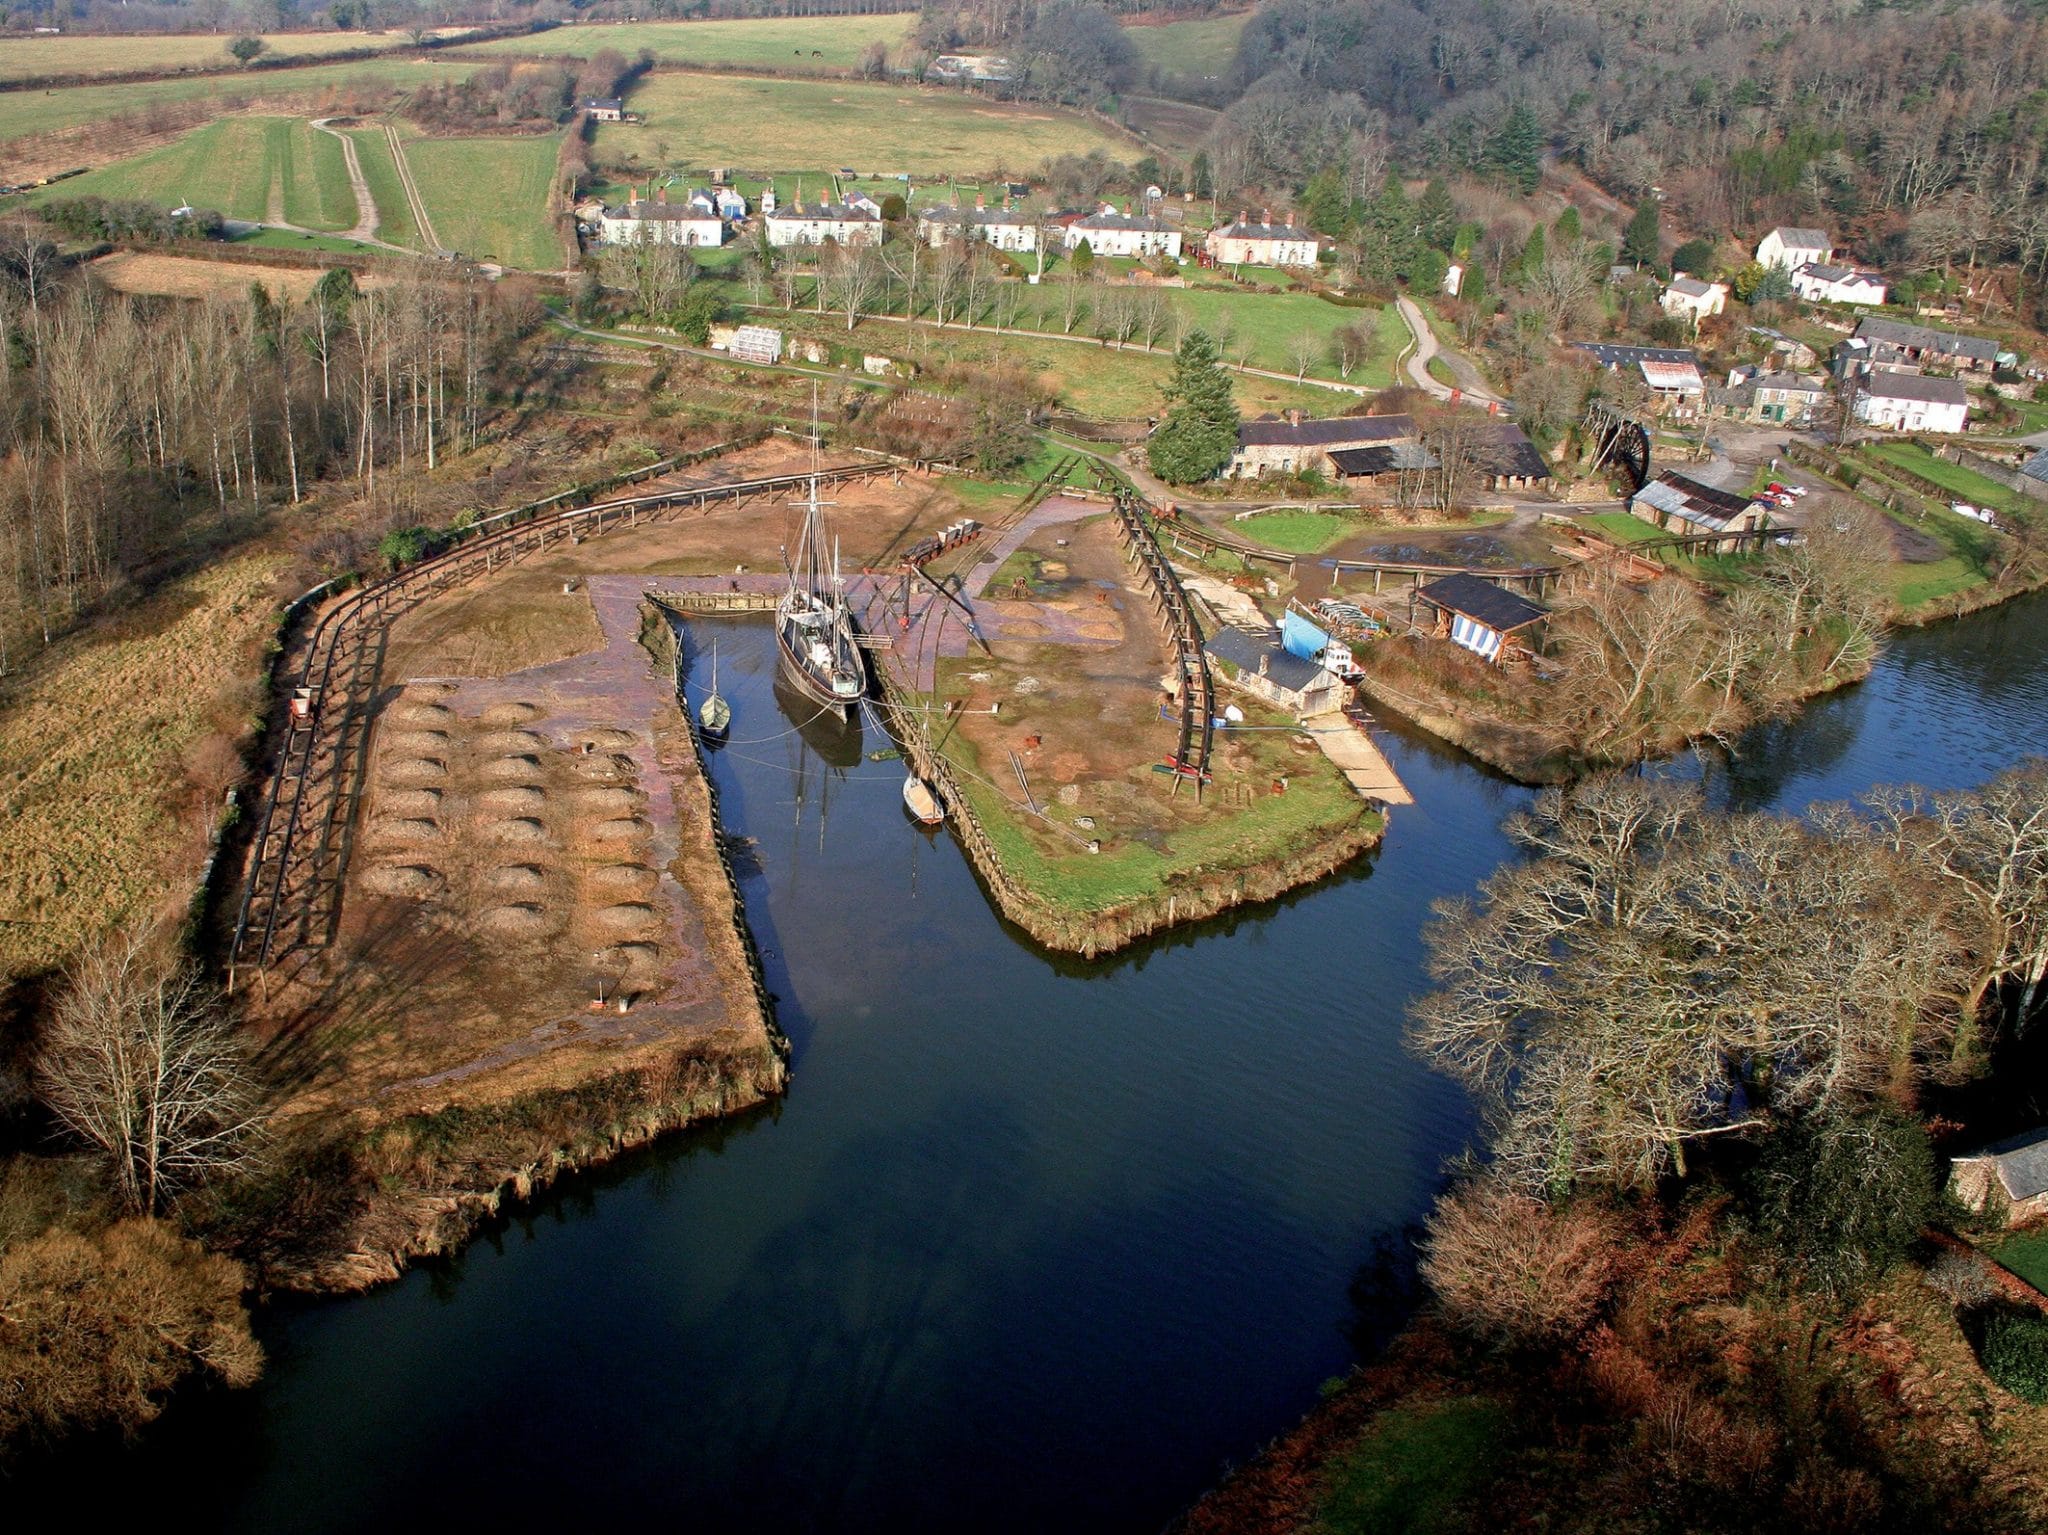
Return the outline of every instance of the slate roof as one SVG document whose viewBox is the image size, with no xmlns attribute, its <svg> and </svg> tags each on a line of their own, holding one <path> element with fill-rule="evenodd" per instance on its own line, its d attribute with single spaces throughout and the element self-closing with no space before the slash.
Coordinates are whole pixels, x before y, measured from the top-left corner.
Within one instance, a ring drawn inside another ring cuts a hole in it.
<svg viewBox="0 0 2048 1535">
<path fill-rule="evenodd" d="M 2048 447 L 2033 454 L 2020 468 L 2019 473 L 2048 484 Z"/>
<path fill-rule="evenodd" d="M 1518 426 L 1510 421 L 1490 421 L 1469 425 L 1465 430 L 1466 453 L 1470 463 L 1482 473 L 1494 476 L 1514 476 L 1532 479 L 1549 478 L 1550 472 L 1541 452 Z"/>
<path fill-rule="evenodd" d="M 1125 231 L 1152 233 L 1175 233 L 1175 226 L 1149 216 L 1099 211 L 1075 221 L 1073 226 L 1082 230 Z"/>
<path fill-rule="evenodd" d="M 1317 240 L 1315 233 L 1307 228 L 1290 224 L 1277 225 L 1242 221 L 1235 221 L 1213 232 L 1215 237 L 1248 240 Z"/>
<path fill-rule="evenodd" d="M 587 109 L 594 110 L 623 111 L 623 101 L 619 98 L 591 98 L 585 104 Z"/>
<path fill-rule="evenodd" d="M 1323 676 L 1324 668 L 1317 663 L 1293 655 L 1282 648 L 1276 633 L 1251 631 L 1241 627 L 1222 627 L 1204 643 L 1205 651 L 1249 674 L 1258 675 L 1261 657 L 1267 661 L 1266 680 L 1289 691 L 1298 692 Z"/>
<path fill-rule="evenodd" d="M 1683 276 L 1673 279 L 1669 285 L 1669 291 L 1674 291 L 1684 296 L 1697 299 L 1711 296 L 1716 290 L 1716 285 Z"/>
<path fill-rule="evenodd" d="M 1883 280 L 1880 274 L 1864 271 L 1855 267 L 1820 263 L 1808 263 L 1799 268 L 1799 274 L 1825 283 L 1834 284 L 1854 279 L 1869 283 L 1883 285 Z"/>
<path fill-rule="evenodd" d="M 1774 372 L 1755 376 L 1747 382 L 1759 389 L 1769 389 L 1818 395 L 1825 392 L 1824 386 L 1819 382 L 1791 372 Z"/>
<path fill-rule="evenodd" d="M 721 218 L 716 212 L 708 212 L 688 202 L 672 204 L 642 202 L 604 209 L 604 216 L 611 219 L 646 221 L 679 221 L 721 223 Z"/>
<path fill-rule="evenodd" d="M 1867 316 L 1860 323 L 1855 333 L 1856 339 L 1871 343 L 1988 363 L 1996 359 L 1999 344 L 1994 340 Z"/>
<path fill-rule="evenodd" d="M 1667 348 L 1645 347 L 1616 344 L 1580 342 L 1571 344 L 1575 349 L 1588 353 L 1604 366 L 1611 367 L 1634 366 L 1645 361 L 1698 365 L 1697 353 L 1689 348 Z"/>
<path fill-rule="evenodd" d="M 1549 609 L 1533 601 L 1471 574 L 1461 573 L 1439 579 L 1417 589 L 1416 595 L 1435 606 L 1474 620 L 1504 634 L 1546 617 Z"/>
<path fill-rule="evenodd" d="M 1808 227 L 1778 226 L 1772 231 L 1778 235 L 1781 245 L 1790 248 L 1808 248 L 1831 249 L 1833 241 L 1826 231 Z"/>
<path fill-rule="evenodd" d="M 1994 1164 L 2001 1184 L 2009 1198 L 2015 1201 L 2027 1200 L 2048 1192 L 2048 1126 L 1991 1144 L 1968 1156 L 1957 1158 L 1958 1162 L 1989 1160 Z"/>
<path fill-rule="evenodd" d="M 1435 468 L 1439 463 L 1438 458 L 1419 442 L 1399 441 L 1388 444 L 1368 447 L 1331 449 L 1329 456 L 1339 475 L 1345 477 L 1366 477 L 1403 470 Z"/>
<path fill-rule="evenodd" d="M 1881 371 L 1873 371 L 1863 379 L 1863 389 L 1871 398 L 1957 405 L 1968 405 L 1967 387 L 1958 379 Z"/>
<path fill-rule="evenodd" d="M 1364 445 L 1416 437 L 1415 420 L 1404 413 L 1370 417 L 1341 417 L 1291 422 L 1284 420 L 1242 422 L 1239 431 L 1239 446 L 1312 446 L 1325 448 Z"/>
<path fill-rule="evenodd" d="M 806 205 L 800 208 L 794 205 L 783 205 L 767 215 L 769 220 L 871 223 L 876 221 L 875 215 L 859 207 L 826 203 Z"/>
<path fill-rule="evenodd" d="M 1031 227 L 1035 221 L 1032 216 L 1020 210 L 948 207 L 926 209 L 919 214 L 919 222 L 930 224 L 954 224 L 987 227 Z"/>
</svg>

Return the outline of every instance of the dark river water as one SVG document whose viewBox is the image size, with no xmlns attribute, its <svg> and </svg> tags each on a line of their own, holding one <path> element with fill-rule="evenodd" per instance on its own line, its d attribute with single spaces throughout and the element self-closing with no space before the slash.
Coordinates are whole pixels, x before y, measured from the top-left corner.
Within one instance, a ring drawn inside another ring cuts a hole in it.
<svg viewBox="0 0 2048 1535">
<path fill-rule="evenodd" d="M 1380 1238 L 1418 1219 L 1473 1124 L 1463 1097 L 1403 1052 L 1402 1006 L 1421 984 L 1419 931 L 1434 899 L 1465 893 L 1509 854 L 1498 824 L 1528 793 L 1418 739 L 1390 737 L 1391 756 L 1416 797 L 1377 854 L 1309 892 L 1094 964 L 1046 957 L 996 920 L 951 841 L 914 830 L 899 808 L 902 767 L 841 750 L 835 767 L 789 733 L 766 627 L 720 626 L 721 684 L 735 705 L 734 743 L 713 759 L 730 830 L 758 839 L 744 891 L 795 1056 L 787 1101 L 736 1125 L 674 1139 L 552 1193 L 450 1261 L 360 1299 L 275 1310 L 262 1322 L 272 1366 L 255 1391 L 185 1407 L 107 1477 L 108 1490 L 169 1479 L 196 1518 L 232 1529 L 567 1528 L 622 1521 L 661 1530 L 1152 1530 L 1298 1416 L 1352 1359 L 1350 1283 Z M 1749 739 L 1735 762 L 1679 763 L 1736 804 L 1793 808 L 1907 778 L 1942 788 L 1975 784 L 2048 741 L 2048 600 L 2039 599 L 1897 640 L 1873 678 Z"/>
</svg>

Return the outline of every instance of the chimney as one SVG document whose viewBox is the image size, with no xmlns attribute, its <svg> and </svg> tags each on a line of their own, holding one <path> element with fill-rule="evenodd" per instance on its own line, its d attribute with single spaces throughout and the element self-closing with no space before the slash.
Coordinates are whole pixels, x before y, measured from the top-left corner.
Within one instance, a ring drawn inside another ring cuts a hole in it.
<svg viewBox="0 0 2048 1535">
<path fill-rule="evenodd" d="M 1259 659 L 1258 674 L 1263 678 L 1269 675 L 1270 652 L 1262 652 Z"/>
<path fill-rule="evenodd" d="M 1248 215 L 1247 210 L 1241 208 L 1238 213 L 1237 218 L 1237 223 L 1242 226 L 1248 223 Z"/>
<path fill-rule="evenodd" d="M 1261 221 L 1263 225 L 1270 227 L 1271 223 L 1270 207 L 1262 210 L 1262 216 Z"/>
<path fill-rule="evenodd" d="M 629 187 L 629 207 L 636 208 L 640 201 L 640 196 L 637 184 Z"/>
<path fill-rule="evenodd" d="M 1304 410 L 1298 408 L 1289 408 L 1286 412 L 1286 418 L 1289 424 L 1299 427 L 1304 421 Z"/>
<path fill-rule="evenodd" d="M 977 212 L 985 211 L 985 201 L 984 194 L 977 190 L 975 201 L 975 208 Z"/>
<path fill-rule="evenodd" d="M 656 189 L 656 200 L 658 204 L 666 206 L 666 188 L 665 184 Z"/>
</svg>

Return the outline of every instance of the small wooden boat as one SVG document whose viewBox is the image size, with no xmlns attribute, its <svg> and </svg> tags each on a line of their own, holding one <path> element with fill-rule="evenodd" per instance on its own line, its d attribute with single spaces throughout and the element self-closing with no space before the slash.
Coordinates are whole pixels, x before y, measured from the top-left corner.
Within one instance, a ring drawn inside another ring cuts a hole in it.
<svg viewBox="0 0 2048 1535">
<path fill-rule="evenodd" d="M 710 692 L 699 706 L 698 719 L 702 734 L 708 739 L 719 739 L 724 737 L 730 725 L 732 714 L 731 708 L 718 692 L 717 681 L 717 655 L 714 641 L 713 652 L 713 666 Z"/>
<path fill-rule="evenodd" d="M 942 824 L 944 817 L 942 805 L 933 790 L 914 774 L 906 775 L 902 792 L 905 806 L 916 820 L 925 825 L 932 826 Z"/>
</svg>

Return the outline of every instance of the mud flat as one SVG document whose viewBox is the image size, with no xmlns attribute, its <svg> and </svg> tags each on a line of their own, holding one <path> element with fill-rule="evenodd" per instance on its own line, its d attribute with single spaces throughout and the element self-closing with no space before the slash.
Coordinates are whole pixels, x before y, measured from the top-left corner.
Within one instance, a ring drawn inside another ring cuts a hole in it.
<svg viewBox="0 0 2048 1535">
<path fill-rule="evenodd" d="M 280 1135 L 301 1160 L 322 1157 L 347 1169 L 310 1234 L 268 1242 L 260 1264 L 268 1284 L 302 1290 L 356 1290 L 396 1276 L 412 1258 L 451 1250 L 508 1200 L 672 1129 L 758 1105 L 783 1090 L 788 1066 L 719 842 L 715 802 L 666 677 L 639 641 L 642 579 L 599 575 L 556 601 L 588 603 L 604 640 L 601 650 L 492 677 L 395 680 L 380 703 L 337 939 L 322 963 L 275 987 L 252 1019 L 290 1085 Z M 446 623 L 427 606 L 423 623 Z"/>
</svg>

